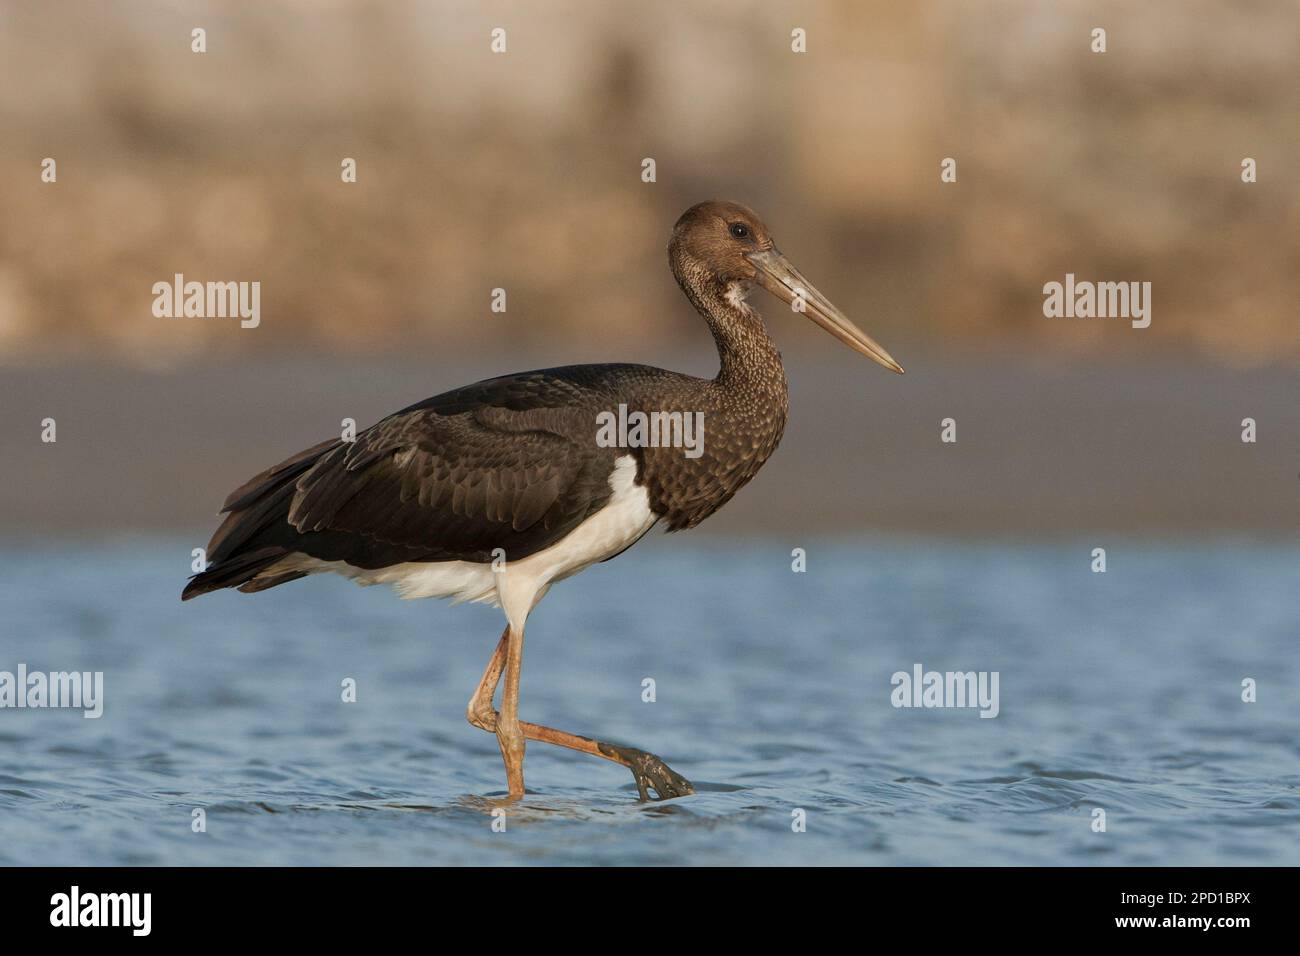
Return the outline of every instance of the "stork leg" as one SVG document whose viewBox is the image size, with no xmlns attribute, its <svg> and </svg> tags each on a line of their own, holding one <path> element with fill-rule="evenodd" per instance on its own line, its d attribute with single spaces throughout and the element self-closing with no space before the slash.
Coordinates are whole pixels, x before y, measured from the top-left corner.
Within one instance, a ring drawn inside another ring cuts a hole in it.
<svg viewBox="0 0 1300 956">
<path fill-rule="evenodd" d="M 572 749 L 618 763 L 630 769 L 636 782 L 641 800 L 649 800 L 649 790 L 653 789 L 660 800 L 692 794 L 694 790 L 690 782 L 672 770 L 656 755 L 633 748 L 620 746 L 524 721 L 516 721 L 524 738 Z M 467 719 L 471 725 L 496 734 L 501 742 L 500 725 L 510 693 L 509 674 L 501 716 L 493 707 L 495 692 L 509 656 L 511 629 L 507 626 L 467 708 Z M 522 742 L 519 748 L 519 795 L 522 795 Z M 502 751 L 506 761 L 508 780 L 510 776 L 510 761 L 503 742 Z M 517 674 L 514 700 L 517 707 Z"/>
<path fill-rule="evenodd" d="M 513 799 L 523 798 L 525 792 L 523 774 L 523 765 L 526 743 L 525 734 L 518 719 L 518 702 L 523 646 L 523 629 L 508 626 L 503 636 L 505 680 L 501 709 L 495 716 L 495 731 L 505 765 L 509 795 Z"/>
</svg>

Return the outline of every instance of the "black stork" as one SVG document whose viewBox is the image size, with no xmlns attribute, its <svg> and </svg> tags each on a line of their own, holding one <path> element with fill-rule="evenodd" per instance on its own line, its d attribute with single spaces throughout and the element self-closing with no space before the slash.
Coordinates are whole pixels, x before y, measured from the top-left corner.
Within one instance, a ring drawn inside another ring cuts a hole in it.
<svg viewBox="0 0 1300 956">
<path fill-rule="evenodd" d="M 518 706 L 525 620 L 553 584 L 626 550 L 661 521 L 670 532 L 694 527 L 721 507 L 752 478 L 776 448 L 787 420 L 788 388 L 779 352 L 746 295 L 756 282 L 845 344 L 897 373 L 904 369 L 820 293 L 784 258 L 756 213 L 735 202 L 711 201 L 692 206 L 677 221 L 667 250 L 673 276 L 713 333 L 721 367 L 713 380 L 635 364 L 579 365 L 526 372 L 481 381 L 411 405 L 347 440 L 331 439 L 302 452 L 248 480 L 224 501 L 225 518 L 208 544 L 209 567 L 188 581 L 182 600 L 227 587 L 255 593 L 321 571 L 333 571 L 364 584 L 391 583 L 403 598 L 442 597 L 491 603 L 502 608 L 508 623 L 467 709 L 468 722 L 498 738 L 511 799 L 524 795 L 523 762 L 526 739 L 558 744 L 630 767 L 642 801 L 652 788 L 660 800 L 692 793 L 692 785 L 653 754 L 521 721 Z M 631 429 L 622 448 L 599 423 L 637 412 L 689 415 L 703 423 L 703 440 L 689 453 Z M 493 705 L 502 674 L 506 684 L 499 712 Z"/>
</svg>

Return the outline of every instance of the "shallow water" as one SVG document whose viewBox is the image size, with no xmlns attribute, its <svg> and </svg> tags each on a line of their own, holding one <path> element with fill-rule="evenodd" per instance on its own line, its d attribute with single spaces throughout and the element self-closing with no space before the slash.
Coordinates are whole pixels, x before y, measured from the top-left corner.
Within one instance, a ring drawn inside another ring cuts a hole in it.
<svg viewBox="0 0 1300 956">
<path fill-rule="evenodd" d="M 0 862 L 8 864 L 1300 864 L 1299 548 L 1234 539 L 1181 545 L 1108 540 L 1108 573 L 1090 573 L 1092 542 L 1064 541 L 1032 546 L 895 538 L 856 542 L 755 540 L 724 547 L 709 538 L 653 535 L 632 551 L 555 588 L 529 622 L 521 710 L 525 719 L 653 749 L 698 786 L 695 797 L 640 805 L 629 773 L 616 765 L 532 743 L 527 752 L 528 798 L 507 809 L 505 833 L 491 829 L 504 781 L 495 739 L 464 722 L 464 707 L 501 630 L 496 609 L 398 600 L 386 588 L 362 589 L 336 578 L 310 579 L 255 596 L 227 593 L 179 604 L 192 541 L 140 539 L 32 550 L 14 541 L 0 550 L 0 669 L 104 671 L 106 706 L 98 721 L 73 710 L 0 710 Z M 927 669 L 999 672 L 999 716 L 982 720 L 976 710 L 892 707 L 890 676 L 919 662 Z M 791 573 L 791 546 L 808 549 L 808 572 Z M 1258 702 L 1242 703 L 1241 680 L 1258 680 Z M 357 702 L 341 702 L 341 680 L 356 678 Z M 206 810 L 206 833 L 191 831 L 193 809 Z M 644 679 L 655 680 L 656 702 L 642 702 Z M 1093 832 L 1094 809 L 1104 809 L 1106 832 Z M 795 810 L 806 812 L 806 832 L 792 831 Z"/>
</svg>

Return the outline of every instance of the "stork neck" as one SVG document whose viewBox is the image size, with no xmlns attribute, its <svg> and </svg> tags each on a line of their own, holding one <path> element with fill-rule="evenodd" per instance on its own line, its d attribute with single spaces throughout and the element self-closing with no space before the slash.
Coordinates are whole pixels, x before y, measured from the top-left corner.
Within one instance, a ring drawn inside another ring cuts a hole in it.
<svg viewBox="0 0 1300 956">
<path fill-rule="evenodd" d="M 764 391 L 786 393 L 786 382 L 780 354 L 770 336 L 760 315 L 746 303 L 739 287 L 733 286 L 729 290 L 721 288 L 696 289 L 688 287 L 687 294 L 710 328 L 719 354 L 720 370 L 715 380 L 724 387 L 743 387 L 758 384 Z"/>
</svg>

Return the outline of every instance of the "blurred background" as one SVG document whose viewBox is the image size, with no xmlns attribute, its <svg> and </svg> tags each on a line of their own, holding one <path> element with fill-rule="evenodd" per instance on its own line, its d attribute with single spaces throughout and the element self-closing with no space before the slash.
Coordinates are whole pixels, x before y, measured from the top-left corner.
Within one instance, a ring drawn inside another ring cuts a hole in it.
<svg viewBox="0 0 1300 956">
<path fill-rule="evenodd" d="M 1139 527 L 1169 532 L 1297 527 L 1299 301 L 1300 18 L 1290 0 L 1075 3 L 700 2 L 651 4 L 410 2 L 91 3 L 7 1 L 0 5 L 0 393 L 6 412 L 0 530 L 202 527 L 223 494 L 250 474 L 325 436 L 477 377 L 567 362 L 637 360 L 712 375 L 711 341 L 669 276 L 663 250 L 675 217 L 697 200 L 727 196 L 754 205 L 801 269 L 909 368 L 905 380 L 884 376 L 775 304 L 760 302 L 786 355 L 794 402 L 785 446 L 755 485 L 705 530 L 888 528 L 988 533 Z M 1070 272 L 1082 279 L 1152 282 L 1152 324 L 1142 331 L 1119 319 L 1045 319 L 1041 286 Z M 178 273 L 192 280 L 261 281 L 261 323 L 154 317 L 152 285 Z M 844 484 L 803 495 L 834 455 Z M 37 441 L 44 417 L 58 421 L 58 446 Z M 1259 420 L 1259 444 L 1240 443 L 1242 418 Z M 957 418 L 958 444 L 939 443 L 940 420 Z M 957 160 L 957 183 L 939 182 L 943 158 Z M 1259 182 L 1241 182 L 1242 158 L 1257 160 Z M 489 311 L 494 287 L 507 289 L 508 312 Z M 57 159 L 58 183 L 40 181 L 43 158 Z M 1093 27 L 1107 30 L 1107 53 L 1090 52 Z M 507 53 L 490 52 L 492 28 L 506 29 Z M 191 53 L 192 28 L 206 29 L 207 53 Z M 344 157 L 357 160 L 357 183 L 340 180 Z M 794 28 L 807 31 L 807 53 L 790 51 Z M 644 158 L 656 160 L 657 182 L 640 181 Z"/>
<path fill-rule="evenodd" d="M 1293 0 L 809 2 L 80 2 L 0 0 L 0 668 L 104 670 L 108 699 L 103 721 L 68 711 L 0 712 L 0 863 L 486 862 L 1295 864 L 1300 841 L 1298 757 L 1300 530 L 1300 229 L 1300 11 Z M 463 722 L 464 702 L 501 627 L 495 609 L 408 601 L 327 578 L 180 605 L 179 591 L 228 491 L 289 454 L 446 389 L 497 374 L 575 362 L 636 361 L 714 375 L 712 340 L 669 276 L 664 246 L 683 209 L 715 196 L 753 205 L 797 267 L 908 368 L 892 376 L 759 293 L 792 386 L 784 443 L 750 487 L 691 535 L 659 536 L 555 591 L 530 622 L 524 698 L 528 719 L 652 748 L 699 785 L 699 795 L 668 805 L 638 806 L 622 768 L 530 747 L 529 796 L 501 840 L 485 836 L 483 794 L 501 793 L 498 745 Z M 1000 717 L 891 707 L 890 675 L 915 663 L 1003 674 Z M 1044 318 L 1042 287 L 1069 274 L 1091 281 L 1151 282 L 1151 320 Z M 153 316 L 154 283 L 187 280 L 261 282 L 261 322 Z M 791 837 L 789 808 L 809 808 L 808 834 Z M 1091 808 L 1110 811 L 1113 838 L 1092 832 Z M 211 833 L 191 834 L 191 808 L 209 808 Z M 358 704 L 339 703 L 341 678 L 360 680 Z M 654 707 L 640 698 L 647 674 L 659 681 Z M 792 549 L 807 550 L 807 573 L 791 573 Z M 1258 703 L 1242 702 L 1244 679 L 1259 680 Z M 57 160 L 57 184 L 40 181 L 44 158 Z M 939 181 L 944 158 L 957 160 L 957 182 Z M 1108 573 L 1092 573 L 1096 547 L 1108 549 Z M 1245 157 L 1258 162 L 1258 183 L 1241 182 Z M 343 159 L 357 160 L 357 183 L 341 182 Z"/>
</svg>

